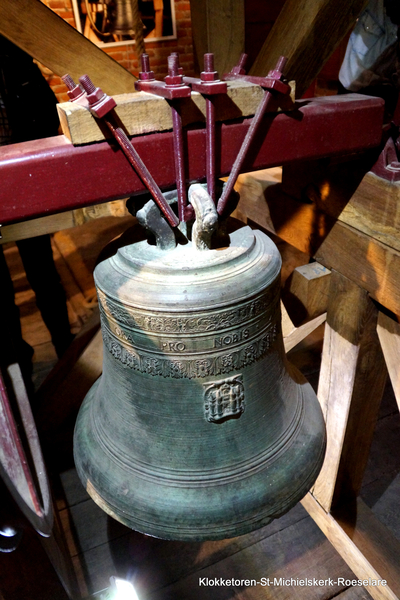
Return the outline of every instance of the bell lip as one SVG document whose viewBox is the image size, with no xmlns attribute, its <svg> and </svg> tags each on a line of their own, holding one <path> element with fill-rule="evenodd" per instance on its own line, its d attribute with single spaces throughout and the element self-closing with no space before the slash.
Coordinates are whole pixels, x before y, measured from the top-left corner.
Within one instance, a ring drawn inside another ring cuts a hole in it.
<svg viewBox="0 0 400 600">
<path fill-rule="evenodd" d="M 274 511 L 267 514 L 260 512 L 250 518 L 224 526 L 219 525 L 214 527 L 208 526 L 191 528 L 173 525 L 169 527 L 165 525 L 162 527 L 133 518 L 133 515 L 125 519 L 117 512 L 119 508 L 114 506 L 102 497 L 88 478 L 85 489 L 98 506 L 111 517 L 131 529 L 145 535 L 165 540 L 191 542 L 214 541 L 232 538 L 247 534 L 266 526 L 274 520 L 280 518 L 290 510 L 309 492 L 321 470 L 326 450 L 326 435 L 321 446 L 319 458 L 315 462 L 314 470 L 310 472 L 305 484 L 304 482 L 283 502 Z"/>
</svg>

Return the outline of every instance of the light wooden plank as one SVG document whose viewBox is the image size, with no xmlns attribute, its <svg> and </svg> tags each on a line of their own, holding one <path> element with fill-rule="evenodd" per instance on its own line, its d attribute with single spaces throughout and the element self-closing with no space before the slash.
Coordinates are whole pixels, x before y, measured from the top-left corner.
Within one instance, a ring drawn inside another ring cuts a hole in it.
<svg viewBox="0 0 400 600">
<path fill-rule="evenodd" d="M 335 265 L 343 274 L 368 291 L 373 298 L 396 314 L 400 315 L 400 252 L 391 248 L 345 224 L 337 223 L 322 243 L 314 255 L 317 260 L 329 268 Z"/>
<path fill-rule="evenodd" d="M 323 314 L 310 321 L 299 327 L 294 329 L 287 337 L 284 337 L 284 343 L 285 351 L 288 352 L 297 345 L 320 326 L 326 319 L 326 313 Z"/>
<path fill-rule="evenodd" d="M 107 94 L 119 94 L 134 91 L 134 85 L 136 78 L 102 50 L 86 38 L 50 9 L 39 0 L 2 0 L 0 4 L 0 33 L 6 37 L 56 74 L 62 76 L 68 72 L 77 83 L 80 75 L 87 74 L 93 79 L 96 86 L 101 87 Z"/>
<path fill-rule="evenodd" d="M 280 55 L 285 55 L 288 59 L 286 71 L 288 78 L 296 80 L 296 96 L 301 97 L 346 34 L 355 22 L 360 12 L 367 4 L 366 0 L 287 0 L 250 71 L 254 75 L 266 75 L 270 69 L 274 68 Z"/>
<path fill-rule="evenodd" d="M 390 182 L 370 172 L 365 176 L 349 201 L 339 216 L 340 220 L 387 245 L 400 251 L 400 241 L 399 237 L 400 223 L 400 182 Z"/>
<path fill-rule="evenodd" d="M 151 132 L 164 131 L 172 129 L 172 118 L 170 106 L 164 98 L 143 92 L 138 92 L 114 96 L 117 106 L 115 110 L 122 123 L 130 135 L 139 135 Z M 228 95 L 217 95 L 214 101 L 216 121 L 230 120 L 253 115 L 264 93 L 261 87 L 246 82 L 234 81 L 228 83 Z M 100 128 L 97 121 L 86 108 L 74 103 L 60 103 L 58 109 L 63 132 L 75 145 L 104 140 L 106 136 L 113 137 L 104 127 Z M 181 102 L 182 118 L 184 125 L 197 122 L 205 123 L 206 117 L 206 107 L 205 98 L 197 92 L 193 92 L 191 97 Z"/>
<path fill-rule="evenodd" d="M 0 227 L 0 244 L 4 244 L 13 241 L 30 238 L 46 234 L 53 233 L 74 227 L 95 219 L 112 216 L 117 217 L 123 217 L 129 215 L 126 205 L 125 200 L 117 200 L 98 205 L 95 205 L 61 213 L 42 217 Z"/>
<path fill-rule="evenodd" d="M 237 62 L 244 49 L 245 35 L 245 21 L 244 0 L 191 0 L 190 4 L 191 12 L 192 33 L 194 42 L 194 52 L 197 69 L 199 73 L 203 70 L 203 57 L 205 53 L 214 52 L 215 60 L 215 67 L 220 75 L 230 71 Z"/>
<path fill-rule="evenodd" d="M 88 499 L 71 508 L 60 510 L 60 517 L 69 552 L 71 557 L 75 556 L 105 543 L 112 543 L 114 539 L 130 533 L 128 528 L 117 522 L 113 522 L 113 527 L 109 527 L 110 517 L 90 499 Z"/>
<path fill-rule="evenodd" d="M 360 347 L 348 420 L 335 485 L 334 496 L 332 502 L 333 506 L 354 501 L 360 492 L 369 455 L 378 415 L 387 377 L 387 371 L 377 335 L 376 328 L 378 312 L 376 307 L 370 300 L 363 325 Z M 341 369 L 340 355 L 336 364 L 336 369 Z"/>
<path fill-rule="evenodd" d="M 365 588 L 361 587 L 351 587 L 346 590 L 342 592 L 337 596 L 336 595 L 335 600 L 370 600 L 371 596 L 370 595 Z"/>
<path fill-rule="evenodd" d="M 191 598 L 195 589 L 196 600 L 231 600 L 235 599 L 246 600 L 264 600 L 269 597 L 278 600 L 319 600 L 323 598 L 335 597 L 346 586 L 336 583 L 338 577 L 348 578 L 352 577 L 351 572 L 311 520 L 305 519 L 298 523 L 245 549 L 169 585 L 161 588 L 146 596 L 149 600 L 170 600 L 178 598 Z M 212 586 L 199 585 L 199 577 L 262 581 L 263 577 L 270 582 L 264 585 L 233 583 L 228 586 Z M 291 585 L 291 579 L 308 579 L 312 580 L 323 580 L 323 585 Z M 138 595 L 144 594 L 146 587 L 138 588 Z"/>
<path fill-rule="evenodd" d="M 1 236 L 0 241 L 0 245 L 11 241 L 15 241 L 43 235 L 47 233 L 51 233 L 74 226 L 76 224 L 74 218 L 73 211 L 66 211 L 68 212 L 38 218 L 1 227 L 0 232 Z"/>
<path fill-rule="evenodd" d="M 386 363 L 396 399 L 400 411 L 400 325 L 398 322 L 381 312 L 379 313 L 377 330 L 382 349 Z"/>
<path fill-rule="evenodd" d="M 311 320 L 326 312 L 328 304 L 328 295 L 330 280 L 330 270 L 317 262 L 312 262 L 295 268 L 285 285 L 282 294 L 286 309 L 290 315 L 294 323 L 298 326 L 306 321 Z"/>
<path fill-rule="evenodd" d="M 346 516 L 335 519 L 331 514 L 325 512 L 310 492 L 301 502 L 304 507 L 352 570 L 358 580 L 386 580 L 387 586 L 380 585 L 376 586 L 368 585 L 367 590 L 375 600 L 397 600 L 400 596 L 400 575 L 399 571 L 400 557 L 400 543 L 374 516 L 372 512 L 359 498 L 354 511 L 347 507 Z"/>
<path fill-rule="evenodd" d="M 326 313 L 323 314 L 308 322 L 300 327 L 295 327 L 295 326 L 290 318 L 283 302 L 281 300 L 282 326 L 282 330 L 285 352 L 289 352 L 294 347 L 298 344 L 310 334 L 326 320 Z"/>
<path fill-rule="evenodd" d="M 318 396 L 327 426 L 327 447 L 325 459 L 322 469 L 313 489 L 314 496 L 325 510 L 329 512 L 335 494 L 357 494 L 360 486 L 386 377 L 383 360 L 375 334 L 377 310 L 369 298 L 367 292 L 339 273 L 333 270 L 331 277 L 327 321 L 325 332 L 318 392 Z M 335 483 L 339 474 L 339 484 Z"/>
<path fill-rule="evenodd" d="M 371 156 L 367 153 L 364 158 L 350 160 L 343 162 L 329 161 L 308 161 L 304 163 L 287 165 L 283 169 L 282 187 L 283 191 L 301 201 L 305 199 L 314 204 L 317 211 L 324 214 L 326 218 L 336 219 L 351 226 L 381 242 L 399 251 L 400 245 L 398 233 L 400 225 L 400 182 L 391 182 L 368 171 L 376 159 L 376 154 Z"/>
</svg>

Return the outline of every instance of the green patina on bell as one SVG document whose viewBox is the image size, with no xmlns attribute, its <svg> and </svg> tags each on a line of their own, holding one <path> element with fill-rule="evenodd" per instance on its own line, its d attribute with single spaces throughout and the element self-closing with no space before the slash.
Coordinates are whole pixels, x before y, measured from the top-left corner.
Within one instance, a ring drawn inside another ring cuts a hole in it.
<svg viewBox="0 0 400 600">
<path fill-rule="evenodd" d="M 276 246 L 265 234 L 245 227 L 232 232 L 227 248 L 201 251 L 192 243 L 165 250 L 144 241 L 124 247 L 96 267 L 95 276 L 101 314 L 104 349 L 103 374 L 88 393 L 78 417 L 75 434 L 75 461 L 80 478 L 91 496 L 108 514 L 135 530 L 162 538 L 193 541 L 222 539 L 247 533 L 268 523 L 291 508 L 311 487 L 322 465 L 325 447 L 325 428 L 318 401 L 310 385 L 286 359 L 283 346 L 279 300 L 281 259 Z"/>
</svg>

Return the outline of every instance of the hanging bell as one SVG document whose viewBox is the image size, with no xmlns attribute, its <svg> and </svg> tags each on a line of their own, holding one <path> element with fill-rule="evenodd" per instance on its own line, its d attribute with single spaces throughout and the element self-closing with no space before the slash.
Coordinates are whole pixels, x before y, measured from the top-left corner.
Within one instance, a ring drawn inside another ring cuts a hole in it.
<svg viewBox="0 0 400 600">
<path fill-rule="evenodd" d="M 110 32 L 114 34 L 121 35 L 133 35 L 134 33 L 135 23 L 133 15 L 132 0 L 115 0 L 115 6 L 113 12 L 112 19 L 112 23 L 110 28 Z"/>
<path fill-rule="evenodd" d="M 192 242 L 166 250 L 145 241 L 120 248 L 116 254 L 96 266 L 95 277 L 101 314 L 104 355 L 103 374 L 88 393 L 77 420 L 74 449 L 77 471 L 89 494 L 111 516 L 133 529 L 161 538 L 193 541 L 222 539 L 243 534 L 265 525 L 291 508 L 310 489 L 322 465 L 325 447 L 325 428 L 318 401 L 310 385 L 285 357 L 281 327 L 280 302 L 280 255 L 274 243 L 262 232 L 243 227 L 231 233 L 228 246 L 203 251 L 213 218 L 212 211 L 206 209 L 203 229 L 197 218 Z"/>
</svg>

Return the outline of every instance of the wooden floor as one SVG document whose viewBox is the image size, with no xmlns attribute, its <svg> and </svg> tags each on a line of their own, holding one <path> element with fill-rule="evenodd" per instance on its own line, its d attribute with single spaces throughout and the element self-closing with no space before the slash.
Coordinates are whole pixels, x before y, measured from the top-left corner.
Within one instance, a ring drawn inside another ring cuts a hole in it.
<svg viewBox="0 0 400 600">
<path fill-rule="evenodd" d="M 330 599 L 351 600 L 371 597 L 363 587 L 351 587 L 348 581 L 355 577 L 300 504 L 283 517 L 264 528 L 245 536 L 219 542 L 192 543 L 168 542 L 132 532 L 103 513 L 88 496 L 79 481 L 70 456 L 59 468 L 53 465 L 51 474 L 56 502 L 79 583 L 79 598 L 100 597 L 98 593 L 108 587 L 110 576 L 115 575 L 132 580 L 140 600 L 175 600 L 212 598 L 216 600 L 303 599 Z M 94 288 L 91 274 L 99 251 L 112 238 L 127 227 L 128 219 L 103 218 L 86 224 L 82 227 L 57 233 L 53 241 L 57 266 L 66 289 L 72 330 L 76 333 L 90 317 L 93 309 Z M 384 398 L 363 486 L 362 497 L 394 534 L 400 539 L 400 418 L 389 384 Z M 5 253 L 13 275 L 25 339 L 35 347 L 34 368 L 34 382 L 37 389 L 57 360 L 47 331 L 35 306 L 33 293 L 29 291 L 15 245 L 7 245 Z M 307 344 L 291 351 L 291 358 L 306 374 L 315 387 L 318 377 L 318 359 L 321 345 L 317 335 Z M 271 585 L 235 585 L 206 587 L 204 578 L 216 578 L 259 581 L 270 578 Z M 307 258 L 282 246 L 285 262 L 285 274 Z M 280 579 L 299 579 L 324 580 L 323 584 L 305 586 L 278 583 Z"/>
</svg>

